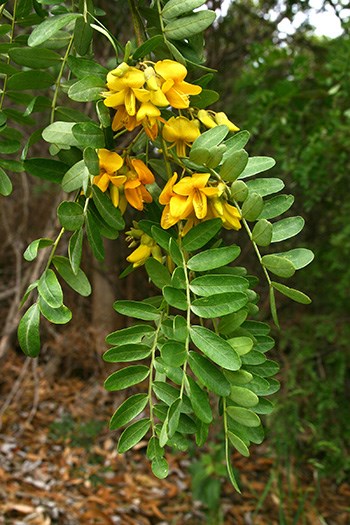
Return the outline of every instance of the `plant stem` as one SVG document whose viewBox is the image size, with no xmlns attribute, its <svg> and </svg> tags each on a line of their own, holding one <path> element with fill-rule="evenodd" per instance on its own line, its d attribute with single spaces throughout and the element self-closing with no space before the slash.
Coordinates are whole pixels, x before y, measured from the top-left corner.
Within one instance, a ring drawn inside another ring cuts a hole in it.
<svg viewBox="0 0 350 525">
<path fill-rule="evenodd" d="M 151 361 L 150 368 L 149 383 L 148 392 L 149 402 L 149 406 L 150 418 L 152 430 L 152 436 L 155 436 L 155 428 L 153 412 L 152 396 L 153 384 L 153 379 L 154 363 L 157 346 L 158 335 L 161 327 L 162 319 L 163 321 L 163 316 L 162 316 L 157 327 L 154 337 L 151 353 Z"/>
<path fill-rule="evenodd" d="M 186 325 L 187 331 L 185 343 L 185 348 L 187 356 L 185 362 L 183 366 L 183 375 L 180 392 L 180 397 L 182 400 L 185 385 L 186 377 L 186 372 L 189 355 L 190 336 L 191 322 L 191 303 L 190 286 L 190 282 L 187 270 L 187 253 L 185 253 L 181 245 L 181 237 L 180 240 L 180 247 L 186 284 L 186 296 L 187 302 L 186 321 Z"/>
</svg>

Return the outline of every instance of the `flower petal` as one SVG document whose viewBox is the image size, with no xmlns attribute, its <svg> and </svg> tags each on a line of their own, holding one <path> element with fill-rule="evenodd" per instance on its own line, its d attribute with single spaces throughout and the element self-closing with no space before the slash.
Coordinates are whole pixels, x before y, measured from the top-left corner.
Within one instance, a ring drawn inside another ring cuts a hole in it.
<svg viewBox="0 0 350 525">
<path fill-rule="evenodd" d="M 187 74 L 187 70 L 185 66 L 175 61 L 170 60 L 166 58 L 165 60 L 159 61 L 155 64 L 154 68 L 157 73 L 166 80 L 169 79 L 175 79 L 179 81 L 183 80 Z"/>
<path fill-rule="evenodd" d="M 153 174 L 149 169 L 144 162 L 139 159 L 132 159 L 131 162 L 132 167 L 133 167 L 137 174 L 139 179 L 142 183 L 143 184 L 149 184 L 154 183 L 155 179 Z"/>
<path fill-rule="evenodd" d="M 159 196 L 159 203 L 163 205 L 169 204 L 170 200 L 173 195 L 173 187 L 176 181 L 178 176 L 177 173 L 173 173 L 175 174 L 168 180 L 161 193 Z"/>
<path fill-rule="evenodd" d="M 193 205 L 196 216 L 199 219 L 203 219 L 206 217 L 207 213 L 207 199 L 204 193 L 200 190 L 196 189 L 193 196 Z"/>
</svg>

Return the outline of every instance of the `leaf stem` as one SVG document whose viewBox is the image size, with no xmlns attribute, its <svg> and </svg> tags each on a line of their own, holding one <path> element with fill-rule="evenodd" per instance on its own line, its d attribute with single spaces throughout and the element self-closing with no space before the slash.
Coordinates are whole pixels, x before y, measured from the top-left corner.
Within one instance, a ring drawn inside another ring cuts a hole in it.
<svg viewBox="0 0 350 525">
<path fill-rule="evenodd" d="M 50 121 L 51 125 L 54 122 L 57 100 L 59 92 L 62 76 L 66 65 L 67 59 L 68 59 L 73 42 L 74 38 L 74 34 L 72 34 L 68 45 L 64 56 L 62 62 L 55 84 L 55 90 L 52 101 L 51 106 L 51 112 Z"/>
<path fill-rule="evenodd" d="M 154 363 L 157 346 L 157 342 L 160 329 L 163 318 L 163 313 L 157 326 L 156 331 L 154 335 L 154 339 L 151 352 L 151 359 L 149 379 L 148 393 L 149 403 L 149 408 L 150 418 L 152 430 L 152 436 L 155 436 L 156 432 L 155 431 L 155 427 L 153 411 L 152 397 L 153 385 L 153 379 Z"/>
</svg>

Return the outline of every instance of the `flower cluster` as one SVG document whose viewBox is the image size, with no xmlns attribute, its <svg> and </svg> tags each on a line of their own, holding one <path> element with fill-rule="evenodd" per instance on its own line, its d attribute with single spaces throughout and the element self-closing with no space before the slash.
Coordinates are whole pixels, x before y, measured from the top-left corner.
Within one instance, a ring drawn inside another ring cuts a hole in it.
<svg viewBox="0 0 350 525">
<path fill-rule="evenodd" d="M 228 187 L 216 173 L 215 177 L 209 170 L 205 173 L 194 173 L 183 164 L 195 140 L 206 130 L 224 125 L 233 133 L 240 129 L 229 120 L 225 113 L 192 107 L 190 97 L 202 93 L 201 86 L 186 82 L 187 70 L 185 66 L 175 61 L 166 59 L 156 62 L 145 62 L 132 66 L 124 62 L 107 74 L 106 90 L 103 94 L 105 106 L 115 110 L 112 123 L 113 131 L 132 131 L 136 128 L 142 126 L 149 139 L 154 142 L 161 135 L 164 148 L 164 162 L 178 164 L 182 171 L 179 175 L 175 172 L 165 185 L 158 198 L 158 202 L 163 208 L 160 224 L 165 230 L 179 223 L 181 235 L 185 235 L 197 223 L 213 218 L 220 218 L 224 228 L 237 230 L 241 228 L 239 211 L 230 202 L 230 193 Z M 112 203 L 124 213 L 128 204 L 138 211 L 142 211 L 145 204 L 152 202 L 152 197 L 146 186 L 156 182 L 153 174 L 142 159 L 129 156 L 132 146 L 128 146 L 126 150 L 119 153 L 102 148 L 98 151 L 100 174 L 92 180 L 104 193 L 108 190 Z M 127 233 L 131 246 L 136 248 L 127 259 L 135 267 L 142 265 L 150 257 L 162 261 L 160 249 L 149 235 L 136 226 Z"/>
<path fill-rule="evenodd" d="M 181 64 L 168 59 L 157 62 L 153 65 L 140 65 L 140 68 L 129 66 L 125 63 L 120 64 L 117 68 L 109 72 L 107 76 L 107 85 L 108 91 L 104 93 L 106 106 L 116 110 L 112 124 L 112 128 L 115 132 L 125 127 L 129 132 L 142 124 L 150 138 L 154 139 L 158 134 L 158 123 L 161 119 L 161 112 L 159 108 L 170 106 L 177 109 L 185 109 L 189 107 L 189 95 L 199 94 L 203 89 L 199 86 L 189 83 L 184 80 L 187 74 L 186 68 Z"/>
<path fill-rule="evenodd" d="M 151 184 L 155 181 L 154 175 L 144 163 L 139 159 L 127 157 L 124 159 L 118 154 L 105 149 L 100 149 L 98 153 L 100 169 L 100 174 L 94 178 L 93 182 L 104 192 L 109 188 L 111 199 L 115 207 L 119 207 L 123 214 L 128 203 L 137 210 L 142 211 L 144 207 L 144 203 L 148 203 L 152 202 L 152 196 L 144 185 Z"/>
</svg>

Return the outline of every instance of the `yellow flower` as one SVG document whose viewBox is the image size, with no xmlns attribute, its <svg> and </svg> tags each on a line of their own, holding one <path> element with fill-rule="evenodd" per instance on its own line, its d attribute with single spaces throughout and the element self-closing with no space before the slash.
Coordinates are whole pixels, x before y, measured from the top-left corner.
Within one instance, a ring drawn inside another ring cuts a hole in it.
<svg viewBox="0 0 350 525">
<path fill-rule="evenodd" d="M 100 169 L 100 174 L 94 177 L 93 182 L 95 184 L 104 192 L 106 191 L 110 183 L 111 183 L 117 187 L 121 185 L 125 182 L 126 178 L 125 176 L 119 176 L 115 173 L 122 167 L 124 162 L 122 158 L 119 154 L 115 153 L 103 148 L 98 150 L 99 163 Z"/>
<path fill-rule="evenodd" d="M 185 177 L 175 184 L 177 178 L 176 174 L 170 179 L 160 195 L 159 200 L 160 204 L 165 204 L 161 220 L 161 225 L 165 230 L 181 220 L 189 218 L 192 213 L 194 221 L 197 219 L 202 220 L 206 218 L 208 210 L 207 203 L 208 198 L 218 195 L 219 191 L 217 187 L 211 187 L 207 186 L 210 177 L 210 173 L 197 173 L 189 177 Z"/>
<path fill-rule="evenodd" d="M 165 59 L 167 60 L 159 61 L 155 64 L 154 68 L 157 74 L 163 79 L 162 90 L 166 97 L 170 105 L 177 109 L 185 109 L 189 107 L 189 95 L 197 95 L 202 91 L 202 87 L 188 83 L 183 79 L 187 76 L 187 71 L 186 67 L 179 63 L 171 60 Z"/>
<path fill-rule="evenodd" d="M 144 90 L 141 89 L 145 82 L 144 72 L 134 67 L 128 66 L 126 70 L 122 72 L 122 77 L 118 68 L 109 72 L 107 76 L 107 85 L 109 92 L 104 93 L 105 99 L 104 104 L 108 107 L 116 108 L 120 106 L 124 105 L 127 112 L 130 116 L 136 115 L 136 99 L 141 96 Z M 118 77 L 114 74 L 119 71 Z"/>
<path fill-rule="evenodd" d="M 213 218 L 218 217 L 222 220 L 224 228 L 229 230 L 231 229 L 238 230 L 242 227 L 240 222 L 241 216 L 236 207 L 229 204 L 226 200 L 215 197 L 210 199 L 208 205 L 208 214 Z"/>
<path fill-rule="evenodd" d="M 201 109 L 197 112 L 197 117 L 202 123 L 206 127 L 210 129 L 219 125 L 225 125 L 228 127 L 229 131 L 234 132 L 239 131 L 240 127 L 239 129 L 233 122 L 231 122 L 228 118 L 224 112 L 219 112 L 217 113 L 213 111 Z"/>
<path fill-rule="evenodd" d="M 178 117 L 171 117 L 166 123 L 163 128 L 162 135 L 166 141 L 171 143 L 171 147 L 176 146 L 176 152 L 179 157 L 186 157 L 186 146 L 190 147 L 193 142 L 201 135 L 198 126 L 198 121 L 190 120 L 182 116 Z"/>
<path fill-rule="evenodd" d="M 127 258 L 128 262 L 132 263 L 134 268 L 143 265 L 150 256 L 162 263 L 162 255 L 160 247 L 156 243 L 153 239 L 141 230 L 132 228 L 128 234 L 127 240 L 131 241 L 131 245 L 135 246 L 135 239 L 139 240 L 140 244 Z"/>
<path fill-rule="evenodd" d="M 118 131 L 121 129 L 125 128 L 129 131 L 133 131 L 136 127 L 140 125 L 140 122 L 138 122 L 135 115 L 130 116 L 126 110 L 125 106 L 122 105 L 115 108 L 116 110 L 112 123 L 112 131 Z"/>
</svg>

